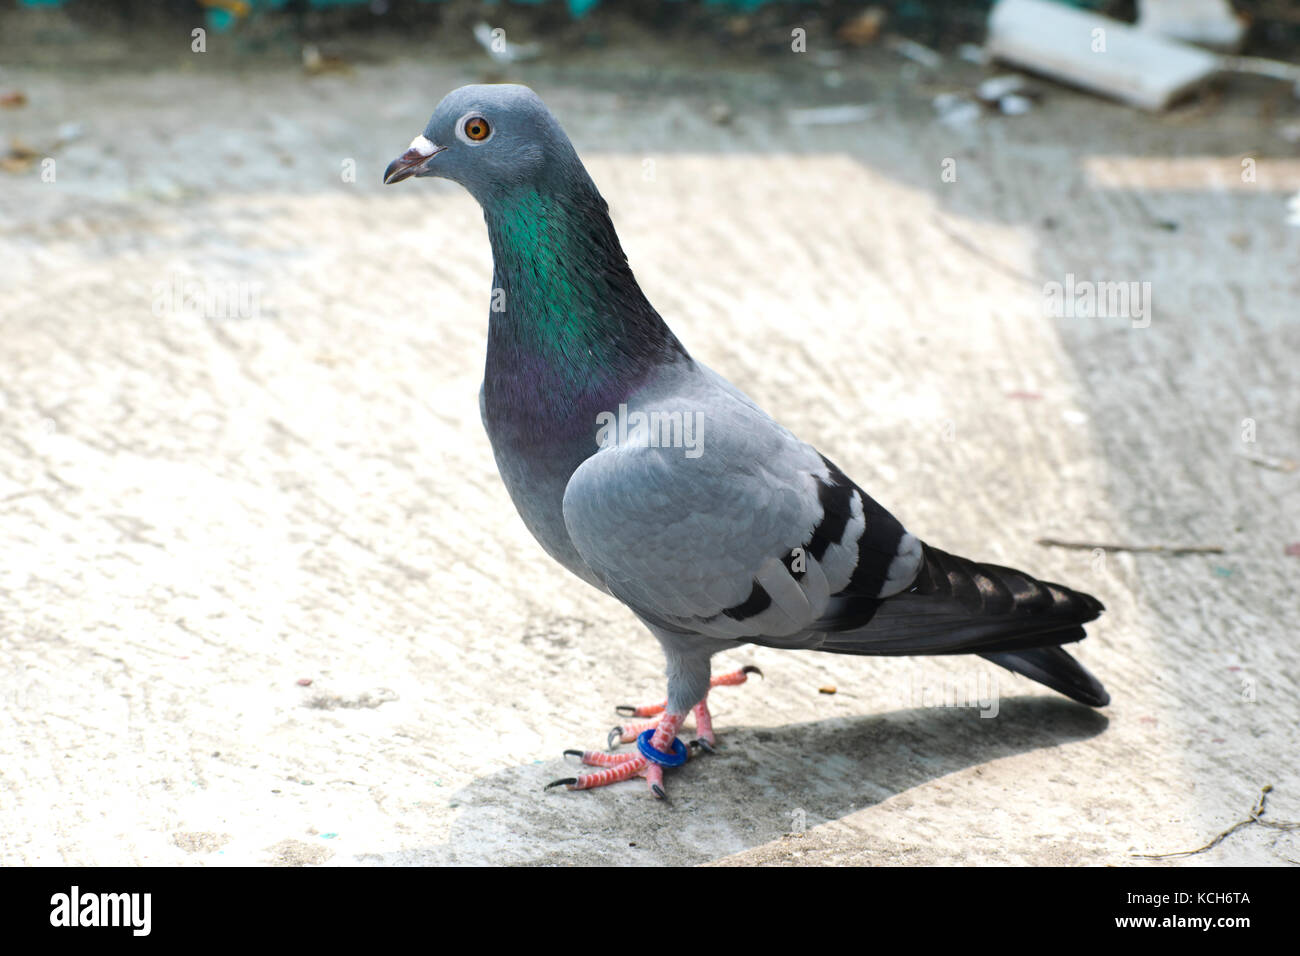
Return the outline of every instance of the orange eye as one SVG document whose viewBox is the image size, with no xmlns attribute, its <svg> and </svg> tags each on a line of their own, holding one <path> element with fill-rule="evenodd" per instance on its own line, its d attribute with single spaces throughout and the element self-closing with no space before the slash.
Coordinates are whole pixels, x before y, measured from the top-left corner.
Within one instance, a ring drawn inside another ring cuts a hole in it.
<svg viewBox="0 0 1300 956">
<path fill-rule="evenodd" d="M 486 120 L 481 117 L 472 117 L 465 121 L 464 132 L 468 139 L 478 142 L 485 140 L 491 134 L 491 129 Z"/>
</svg>

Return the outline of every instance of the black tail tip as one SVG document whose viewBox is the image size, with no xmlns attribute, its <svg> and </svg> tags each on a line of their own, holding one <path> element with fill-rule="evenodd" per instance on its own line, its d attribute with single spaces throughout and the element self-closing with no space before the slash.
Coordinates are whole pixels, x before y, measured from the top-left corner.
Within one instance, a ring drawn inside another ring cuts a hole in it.
<svg viewBox="0 0 1300 956">
<path fill-rule="evenodd" d="M 1078 702 L 1097 708 L 1110 704 L 1110 696 L 1100 681 L 1061 647 L 1053 646 L 1009 652 L 988 653 L 982 656 L 996 664 L 1040 683 Z"/>
</svg>

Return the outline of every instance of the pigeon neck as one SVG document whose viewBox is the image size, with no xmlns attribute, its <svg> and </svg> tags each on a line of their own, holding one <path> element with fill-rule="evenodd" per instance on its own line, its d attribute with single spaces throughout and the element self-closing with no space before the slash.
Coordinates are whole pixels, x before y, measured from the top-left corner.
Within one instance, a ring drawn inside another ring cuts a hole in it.
<svg viewBox="0 0 1300 956">
<path fill-rule="evenodd" d="M 517 413 L 555 418 L 556 414 L 586 416 L 593 406 L 620 398 L 619 390 L 633 387 L 655 367 L 685 356 L 685 351 L 645 297 L 634 278 L 599 193 L 589 180 L 564 191 L 564 198 L 530 188 L 488 204 L 485 213 L 495 264 L 488 346 L 489 403 L 501 407 L 513 406 Z"/>
</svg>

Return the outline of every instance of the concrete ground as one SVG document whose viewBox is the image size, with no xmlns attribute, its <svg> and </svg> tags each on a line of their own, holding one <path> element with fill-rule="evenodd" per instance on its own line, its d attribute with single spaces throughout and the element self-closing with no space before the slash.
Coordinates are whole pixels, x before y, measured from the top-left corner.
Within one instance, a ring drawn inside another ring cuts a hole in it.
<svg viewBox="0 0 1300 956">
<path fill-rule="evenodd" d="M 291 66 L 13 67 L 1 79 L 29 99 L 0 120 L 38 159 L 0 174 L 0 691 L 0 864 L 1146 864 L 1140 856 L 1197 848 L 1244 815 L 1268 783 L 1271 818 L 1300 819 L 1297 605 L 1300 473 L 1273 459 L 1300 459 L 1300 229 L 1286 225 L 1286 196 L 1300 188 L 1296 147 L 1281 135 L 1297 108 L 1250 84 L 1154 118 L 1054 87 L 1029 115 L 941 124 L 929 100 L 984 75 L 968 63 L 928 75 L 885 52 L 764 64 L 624 48 L 510 71 L 539 90 L 567 128 L 605 195 L 641 284 L 688 347 L 829 456 L 930 543 L 1094 592 L 1109 608 L 1076 653 L 1107 685 L 1114 703 L 1097 713 L 975 659 L 870 659 L 744 648 L 717 665 L 760 664 L 767 678 L 714 694 L 723 751 L 669 775 L 670 804 L 655 803 L 639 781 L 590 793 L 541 790 L 574 769 L 560 751 L 601 744 L 619 703 L 658 700 L 663 690 L 659 647 L 622 606 L 565 575 L 527 535 L 498 480 L 477 412 L 492 263 L 478 207 L 457 187 L 431 179 L 383 188 L 379 178 L 448 89 L 483 78 L 480 61 L 434 60 L 411 49 L 310 79 Z M 1048 316 L 1045 284 L 1076 280 L 1150 283 L 1149 314 Z M 1207 852 L 1168 864 L 1296 863 L 1300 834 L 1250 825 Z M 875 118 L 847 125 L 796 126 L 787 108 L 873 101 Z M 1141 545 L 1222 546 L 1221 555 L 1044 548 L 1040 537 Z M 936 705 L 969 685 L 990 696 L 984 708 Z M 182 307 L 194 286 L 213 297 L 202 315 Z"/>
</svg>

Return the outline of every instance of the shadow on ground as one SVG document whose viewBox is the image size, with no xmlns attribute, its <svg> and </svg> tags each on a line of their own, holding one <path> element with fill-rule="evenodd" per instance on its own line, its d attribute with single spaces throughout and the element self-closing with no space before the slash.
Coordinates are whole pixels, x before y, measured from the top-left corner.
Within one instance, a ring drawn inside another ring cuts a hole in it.
<svg viewBox="0 0 1300 956">
<path fill-rule="evenodd" d="M 1101 713 L 1052 697 L 1005 698 L 997 718 L 983 719 L 972 709 L 917 708 L 852 719 L 839 718 L 782 726 L 731 730 L 717 756 L 697 758 L 667 777 L 670 801 L 655 802 L 640 779 L 586 792 L 542 791 L 547 782 L 573 773 L 575 761 L 541 761 L 477 779 L 452 798 L 460 813 L 447 844 L 408 851 L 362 855 L 358 862 L 380 864 L 524 864 L 547 865 L 657 863 L 667 861 L 699 863 L 778 840 L 785 835 L 840 818 L 957 771 L 1012 755 L 1087 739 L 1103 732 L 1110 721 Z"/>
</svg>

